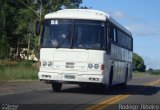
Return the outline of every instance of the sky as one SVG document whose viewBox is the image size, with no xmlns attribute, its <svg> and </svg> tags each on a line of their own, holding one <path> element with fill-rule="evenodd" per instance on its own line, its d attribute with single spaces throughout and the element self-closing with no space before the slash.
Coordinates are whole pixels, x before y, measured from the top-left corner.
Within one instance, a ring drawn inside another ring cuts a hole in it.
<svg viewBox="0 0 160 110">
<path fill-rule="evenodd" d="M 93 9 L 104 11 L 110 15 L 123 26 L 129 30 L 132 33 L 134 41 L 134 52 L 138 53 L 144 60 L 145 64 L 148 67 L 146 68 L 160 69 L 160 0 L 83 0 L 82 6 L 85 6 L 90 7 Z"/>
</svg>

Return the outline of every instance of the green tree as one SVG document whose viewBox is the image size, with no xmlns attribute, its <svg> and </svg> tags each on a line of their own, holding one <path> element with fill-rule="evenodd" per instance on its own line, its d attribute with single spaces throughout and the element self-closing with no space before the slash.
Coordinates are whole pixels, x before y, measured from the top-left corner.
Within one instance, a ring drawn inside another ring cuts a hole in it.
<svg viewBox="0 0 160 110">
<path fill-rule="evenodd" d="M 145 66 L 143 58 L 136 53 L 133 53 L 133 61 L 135 68 L 136 71 L 144 72 L 146 68 L 146 64 Z"/>
<path fill-rule="evenodd" d="M 0 57 L 1 59 L 5 57 L 6 55 L 7 57 L 10 55 L 10 57 L 17 56 L 19 56 L 20 52 L 20 44 L 24 44 L 27 45 L 28 50 L 27 55 L 28 56 L 30 52 L 29 53 L 30 49 L 31 49 L 35 50 L 35 54 L 38 56 L 39 53 L 40 37 L 39 37 L 34 34 L 35 28 L 35 24 L 37 20 L 41 22 L 43 22 L 44 15 L 47 13 L 52 12 L 65 8 L 79 8 L 81 3 L 82 3 L 82 0 L 0 0 L 0 47 Z M 12 47 L 12 53 L 13 54 L 9 54 L 9 51 Z"/>
<path fill-rule="evenodd" d="M 32 36 L 27 36 L 32 34 L 29 34 L 34 32 L 34 29 L 30 29 L 26 27 L 29 26 L 33 24 L 35 24 L 36 21 L 40 21 L 42 24 L 44 16 L 46 13 L 53 12 L 59 10 L 63 8 L 78 8 L 80 7 L 80 3 L 82 3 L 82 0 L 27 0 L 20 0 L 20 3 L 24 5 L 25 7 L 24 9 L 24 7 L 19 11 L 22 12 L 19 16 L 23 15 L 22 20 L 20 17 L 21 22 L 19 24 L 18 30 L 23 31 L 23 33 L 26 33 L 26 37 L 28 42 L 28 50 L 31 46 L 33 47 L 35 51 L 35 54 L 38 58 L 39 54 L 39 50 L 41 35 L 36 37 Z M 33 38 L 34 37 L 34 39 L 32 40 L 29 38 Z M 33 15 L 35 16 L 30 16 Z M 23 18 L 26 17 L 25 19 Z M 33 27 L 35 26 L 30 26 Z M 34 45 L 31 45 L 32 44 Z"/>
<path fill-rule="evenodd" d="M 6 10 L 8 8 L 8 4 L 3 1 L 0 1 L 0 59 L 2 59 L 6 57 L 8 55 L 9 51 L 9 43 L 6 30 L 6 26 L 7 22 L 6 21 L 7 17 Z"/>
<path fill-rule="evenodd" d="M 19 42 L 22 44 L 26 44 L 27 46 L 27 60 L 29 57 L 31 47 L 32 49 L 34 48 L 33 45 L 35 45 L 34 28 L 35 28 L 34 25 L 36 23 L 34 23 L 36 16 L 35 18 L 35 13 L 32 13 L 34 12 L 26 8 L 21 8 L 18 12 L 17 20 L 18 18 L 17 22 L 18 26 L 17 24 L 16 32 L 20 34 L 19 38 Z M 17 52 L 19 53 L 18 50 Z"/>
</svg>

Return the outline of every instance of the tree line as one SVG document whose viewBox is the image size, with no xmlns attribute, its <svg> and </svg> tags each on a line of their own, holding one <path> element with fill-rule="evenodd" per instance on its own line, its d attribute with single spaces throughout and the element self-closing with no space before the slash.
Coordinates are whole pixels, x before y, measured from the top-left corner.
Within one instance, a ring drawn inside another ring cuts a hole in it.
<svg viewBox="0 0 160 110">
<path fill-rule="evenodd" d="M 82 0 L 0 0 L 0 59 L 8 58 L 12 59 L 16 59 L 20 57 L 20 53 L 23 46 L 24 47 L 28 49 L 23 53 L 28 57 L 33 52 L 38 58 L 39 54 L 40 37 L 35 35 L 35 27 L 36 21 L 38 21 L 42 22 L 45 14 L 59 10 L 65 8 L 88 8 L 86 7 L 79 7 L 82 2 Z M 145 71 L 146 66 L 144 64 L 142 57 L 135 53 L 133 55 L 133 61 L 135 69 L 136 70 L 141 71 Z"/>
<path fill-rule="evenodd" d="M 28 49 L 25 53 L 28 57 L 30 53 L 31 55 L 31 49 L 38 58 L 39 54 L 39 48 L 40 42 L 39 37 L 35 35 L 35 25 L 36 21 L 38 21 L 42 22 L 45 14 L 47 13 L 56 11 L 65 8 L 84 8 L 79 6 L 82 2 L 82 0 L 0 0 L 0 59 L 8 58 L 15 59 L 20 57 L 20 52 L 22 47 L 24 47 Z"/>
<path fill-rule="evenodd" d="M 136 53 L 133 53 L 133 60 L 134 70 L 136 71 L 145 72 L 146 68 L 146 66 L 144 62 L 143 58 Z"/>
</svg>

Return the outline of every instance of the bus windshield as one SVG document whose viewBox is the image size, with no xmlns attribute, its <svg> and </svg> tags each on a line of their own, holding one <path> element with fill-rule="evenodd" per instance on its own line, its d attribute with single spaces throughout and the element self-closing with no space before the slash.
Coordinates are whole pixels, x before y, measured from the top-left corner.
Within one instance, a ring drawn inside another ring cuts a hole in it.
<svg viewBox="0 0 160 110">
<path fill-rule="evenodd" d="M 87 49 L 104 49 L 104 26 L 105 28 L 104 22 L 100 21 L 82 20 L 51 20 L 47 19 L 49 20 L 45 20 L 41 43 L 41 47 L 44 48 L 70 48 Z"/>
</svg>

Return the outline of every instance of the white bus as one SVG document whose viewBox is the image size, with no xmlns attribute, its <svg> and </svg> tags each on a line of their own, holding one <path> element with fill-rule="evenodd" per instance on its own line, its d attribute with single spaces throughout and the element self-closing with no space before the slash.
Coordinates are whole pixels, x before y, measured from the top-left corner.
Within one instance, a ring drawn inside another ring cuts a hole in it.
<svg viewBox="0 0 160 110">
<path fill-rule="evenodd" d="M 133 42 L 132 35 L 130 32 L 114 20 L 112 17 L 105 13 L 100 11 L 88 9 L 66 9 L 58 11 L 45 15 L 42 36 L 41 40 L 40 59 L 41 64 L 38 75 L 40 80 L 50 82 L 54 91 L 60 91 L 63 83 L 67 83 L 83 85 L 87 85 L 92 84 L 97 85 L 101 85 L 106 88 L 116 84 L 126 85 L 128 80 L 131 79 L 132 65 Z"/>
</svg>

